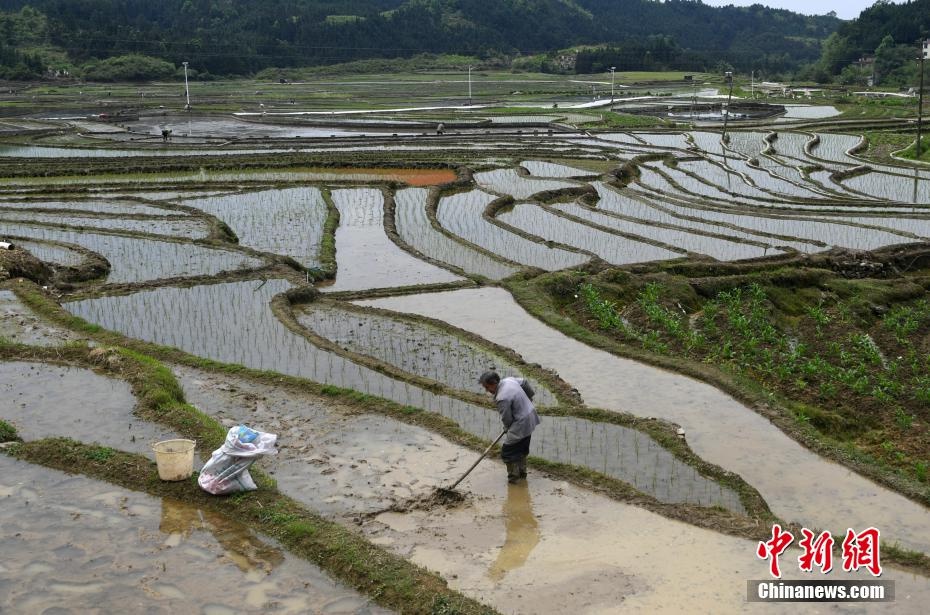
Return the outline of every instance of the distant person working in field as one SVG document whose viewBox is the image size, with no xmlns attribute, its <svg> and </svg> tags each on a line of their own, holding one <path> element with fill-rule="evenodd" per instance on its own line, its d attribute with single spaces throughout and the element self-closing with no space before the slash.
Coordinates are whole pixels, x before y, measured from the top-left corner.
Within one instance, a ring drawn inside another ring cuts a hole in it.
<svg viewBox="0 0 930 615">
<path fill-rule="evenodd" d="M 495 371 L 489 371 L 482 374 L 478 381 L 486 391 L 494 395 L 495 402 L 503 424 L 507 431 L 502 448 L 502 458 L 506 465 L 508 474 L 508 482 L 514 483 L 527 476 L 526 465 L 532 432 L 541 421 L 531 400 L 535 393 L 524 378 L 509 377 L 502 379 Z"/>
</svg>

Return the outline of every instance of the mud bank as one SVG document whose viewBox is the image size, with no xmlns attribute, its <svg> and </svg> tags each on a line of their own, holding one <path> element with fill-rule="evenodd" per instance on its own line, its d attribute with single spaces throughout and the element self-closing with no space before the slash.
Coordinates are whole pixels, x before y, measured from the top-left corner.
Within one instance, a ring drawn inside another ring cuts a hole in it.
<svg viewBox="0 0 930 615">
<path fill-rule="evenodd" d="M 50 325 L 41 320 L 9 290 L 0 290 L 0 338 L 5 338 L 13 342 L 38 346 L 57 346 L 77 338 L 70 332 Z"/>
</svg>

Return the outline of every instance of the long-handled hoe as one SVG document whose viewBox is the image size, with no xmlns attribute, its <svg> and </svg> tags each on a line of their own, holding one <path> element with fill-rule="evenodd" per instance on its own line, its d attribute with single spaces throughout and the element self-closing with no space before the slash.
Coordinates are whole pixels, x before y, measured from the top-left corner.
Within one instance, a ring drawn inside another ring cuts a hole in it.
<svg viewBox="0 0 930 615">
<path fill-rule="evenodd" d="M 491 450 L 503 437 L 507 432 L 506 428 L 483 452 L 479 457 L 457 481 L 447 488 L 443 487 L 438 487 L 433 497 L 437 499 L 450 499 L 461 500 L 463 496 L 454 490 L 475 468 Z"/>
</svg>

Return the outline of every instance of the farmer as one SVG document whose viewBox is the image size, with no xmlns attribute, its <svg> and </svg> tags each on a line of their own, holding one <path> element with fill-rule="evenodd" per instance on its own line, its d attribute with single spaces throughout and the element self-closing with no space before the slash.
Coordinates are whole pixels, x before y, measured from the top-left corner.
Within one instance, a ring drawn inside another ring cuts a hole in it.
<svg viewBox="0 0 930 615">
<path fill-rule="evenodd" d="M 524 378 L 507 377 L 503 379 L 494 371 L 487 371 L 480 376 L 479 382 L 487 392 L 494 395 L 495 402 L 503 424 L 507 431 L 502 448 L 502 458 L 507 467 L 509 483 L 514 483 L 527 476 L 526 464 L 532 432 L 541 421 L 531 400 L 534 392 Z"/>
</svg>

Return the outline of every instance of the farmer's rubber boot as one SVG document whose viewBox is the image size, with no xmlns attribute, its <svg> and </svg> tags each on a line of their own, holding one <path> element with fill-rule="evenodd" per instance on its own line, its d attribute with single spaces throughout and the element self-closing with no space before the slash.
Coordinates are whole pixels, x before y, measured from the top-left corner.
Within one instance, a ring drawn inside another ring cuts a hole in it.
<svg viewBox="0 0 930 615">
<path fill-rule="evenodd" d="M 525 479 L 527 476 L 527 472 L 526 457 L 522 457 L 518 462 L 519 477 Z"/>
<path fill-rule="evenodd" d="M 506 464 L 508 475 L 508 483 L 512 484 L 517 482 L 520 478 L 519 462 L 507 462 Z"/>
</svg>

